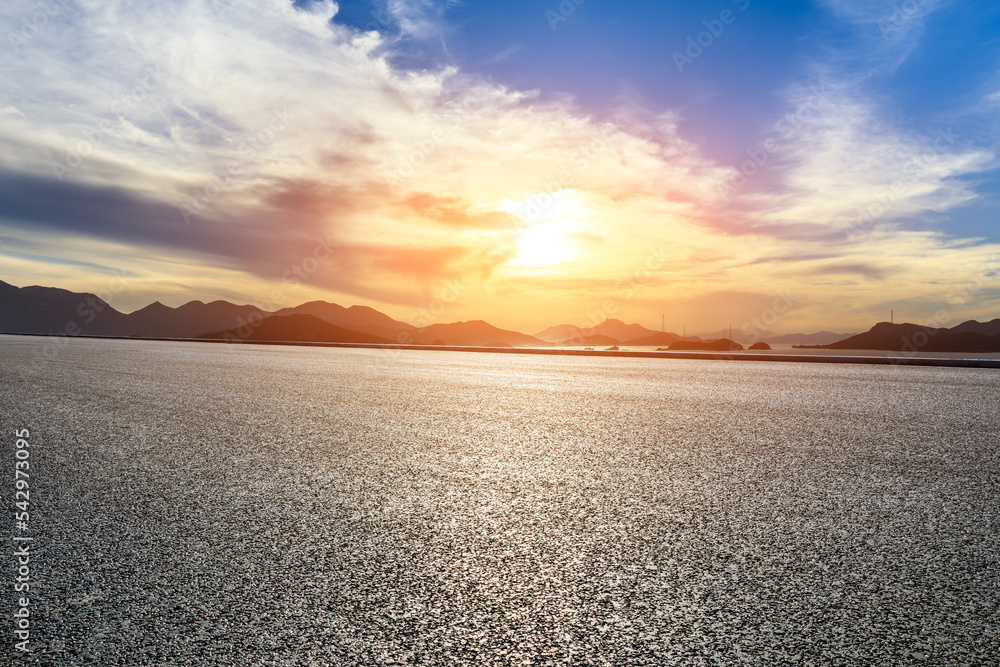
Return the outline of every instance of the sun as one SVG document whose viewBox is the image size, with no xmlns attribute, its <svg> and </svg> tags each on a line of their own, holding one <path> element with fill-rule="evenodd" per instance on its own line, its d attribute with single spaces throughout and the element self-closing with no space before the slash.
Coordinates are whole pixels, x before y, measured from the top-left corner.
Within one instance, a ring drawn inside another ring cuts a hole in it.
<svg viewBox="0 0 1000 667">
<path fill-rule="evenodd" d="M 565 235 L 570 226 L 562 222 L 554 221 L 552 222 L 538 223 L 526 229 L 520 233 L 518 240 L 520 251 L 516 258 L 510 263 L 515 266 L 528 267 L 541 267 L 565 262 L 573 258 L 574 254 L 571 248 L 567 246 Z"/>
<path fill-rule="evenodd" d="M 517 215 L 525 221 L 518 234 L 517 241 L 520 251 L 510 264 L 517 267 L 532 268 L 545 267 L 566 262 L 574 258 L 576 253 L 573 247 L 572 234 L 587 216 L 587 210 L 572 190 L 560 190 L 550 194 L 534 194 L 522 200 L 505 200 L 500 208 Z"/>
</svg>

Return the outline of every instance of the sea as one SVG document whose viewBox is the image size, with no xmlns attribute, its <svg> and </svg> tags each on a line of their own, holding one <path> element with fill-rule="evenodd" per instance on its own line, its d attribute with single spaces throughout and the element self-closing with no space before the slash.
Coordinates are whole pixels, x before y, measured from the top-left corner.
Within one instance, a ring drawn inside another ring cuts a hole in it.
<svg viewBox="0 0 1000 667">
<path fill-rule="evenodd" d="M 1000 371 L 994 369 L 494 354 L 428 350 L 354 349 L 0 336 L 0 450 L 7 539 L 0 650 L 28 665 L 563 665 L 997 664 L 1000 647 Z M 29 632 L 24 657 L 16 630 Z"/>
</svg>

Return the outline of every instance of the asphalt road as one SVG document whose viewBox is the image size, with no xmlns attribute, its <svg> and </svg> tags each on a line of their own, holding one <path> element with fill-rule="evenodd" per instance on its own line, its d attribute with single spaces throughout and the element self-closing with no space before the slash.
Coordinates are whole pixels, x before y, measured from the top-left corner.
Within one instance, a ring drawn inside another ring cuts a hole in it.
<svg viewBox="0 0 1000 667">
<path fill-rule="evenodd" d="M 448 352 L 231 346 L 137 341 L 74 340 L 46 350 L 46 339 L 0 336 L 0 465 L 11 536 L 31 536 L 30 655 L 14 650 L 16 597 L 6 581 L 0 663 L 50 665 L 433 665 L 998 664 L 1000 660 L 1000 446 L 1000 372 L 982 369 L 496 355 Z M 21 531 L 14 524 L 15 429 L 30 430 L 30 526 Z M 4 571 L 12 584 L 18 572 L 12 546 L 4 548 Z"/>
</svg>

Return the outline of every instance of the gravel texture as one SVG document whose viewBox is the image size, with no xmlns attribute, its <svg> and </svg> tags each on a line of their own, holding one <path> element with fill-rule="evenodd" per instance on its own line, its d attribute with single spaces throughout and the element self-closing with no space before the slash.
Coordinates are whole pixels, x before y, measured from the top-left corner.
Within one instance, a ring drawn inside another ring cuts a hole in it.
<svg viewBox="0 0 1000 667">
<path fill-rule="evenodd" d="M 1000 373 L 996 370 L 469 354 L 457 352 L 295 348 L 72 339 L 56 347 L 45 339 L 0 336 L 0 433 L 6 509 L 13 515 L 14 428 L 31 430 L 32 649 L 27 658 L 12 650 L 13 593 L 6 583 L 1 664 L 74 665 L 896 665 L 1000 665 L 1000 447 Z M 13 578 L 14 560 L 7 546 L 4 573 Z"/>
</svg>

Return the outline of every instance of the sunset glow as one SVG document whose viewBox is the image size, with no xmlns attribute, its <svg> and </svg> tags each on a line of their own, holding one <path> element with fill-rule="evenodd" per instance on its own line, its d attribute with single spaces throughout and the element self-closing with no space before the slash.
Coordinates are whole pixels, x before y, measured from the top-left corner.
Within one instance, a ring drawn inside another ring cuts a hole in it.
<svg viewBox="0 0 1000 667">
<path fill-rule="evenodd" d="M 983 0 L 2 0 L 0 21 L 0 426 L 7 490 L 6 651 L 23 665 L 583 666 L 998 664 L 997 546 L 1000 368 L 1000 1 Z"/>
<path fill-rule="evenodd" d="M 193 299 L 291 305 L 314 299 L 373 306 L 405 322 L 458 281 L 463 295 L 438 316 L 442 322 L 483 318 L 529 332 L 561 322 L 578 322 L 610 299 L 619 317 L 653 326 L 716 329 L 758 318 L 780 294 L 795 293 L 795 304 L 772 327 L 778 331 L 862 328 L 896 310 L 925 322 L 944 309 L 951 324 L 1000 311 L 996 269 L 997 109 L 996 47 L 969 37 L 980 57 L 948 50 L 945 35 L 988 25 L 981 7 L 974 20 L 956 5 L 925 3 L 892 20 L 892 4 L 832 0 L 782 9 L 732 2 L 733 20 L 707 47 L 687 44 L 718 17 L 697 3 L 585 5 L 554 23 L 533 3 L 348 2 L 255 0 L 252 9 L 198 0 L 141 6 L 116 0 L 56 13 L 28 38 L 16 40 L 0 97 L 0 182 L 0 272 L 9 280 L 99 293 L 117 278 L 114 307 L 127 311 L 157 300 L 176 306 Z M 16 26 L 38 9 L 32 2 L 16 0 L 0 10 Z"/>
</svg>

